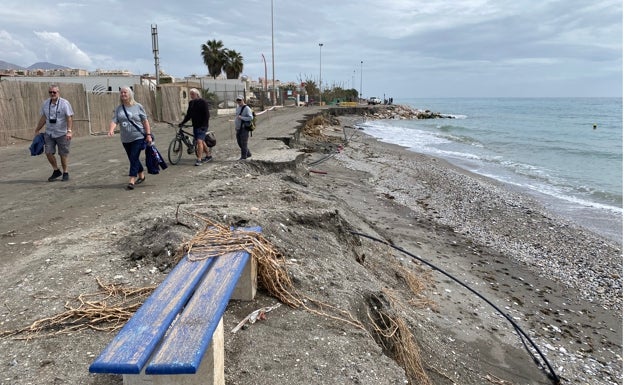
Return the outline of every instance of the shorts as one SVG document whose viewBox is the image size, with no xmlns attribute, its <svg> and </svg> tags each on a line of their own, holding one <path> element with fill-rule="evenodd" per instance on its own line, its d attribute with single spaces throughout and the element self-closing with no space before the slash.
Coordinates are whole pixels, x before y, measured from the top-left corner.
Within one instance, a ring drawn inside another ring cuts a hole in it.
<svg viewBox="0 0 624 385">
<path fill-rule="evenodd" d="M 196 140 L 200 140 L 205 141 L 206 135 L 208 130 L 207 127 L 204 127 L 200 128 L 194 128 L 193 131 L 193 135 Z"/>
<path fill-rule="evenodd" d="M 45 153 L 55 155 L 57 146 L 59 155 L 64 156 L 69 154 L 70 146 L 70 141 L 65 134 L 59 137 L 53 138 L 48 134 L 44 134 L 45 148 Z"/>
</svg>

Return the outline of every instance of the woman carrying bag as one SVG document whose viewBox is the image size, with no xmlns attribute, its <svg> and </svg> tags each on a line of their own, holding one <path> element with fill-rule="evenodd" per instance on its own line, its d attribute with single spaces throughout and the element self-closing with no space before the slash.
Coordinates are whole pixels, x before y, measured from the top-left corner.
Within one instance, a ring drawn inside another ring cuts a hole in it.
<svg viewBox="0 0 624 385">
<path fill-rule="evenodd" d="M 114 136 L 114 130 L 118 124 L 120 127 L 120 133 L 121 141 L 130 162 L 129 173 L 129 181 L 126 187 L 127 190 L 133 190 L 136 184 L 142 183 L 145 179 L 145 170 L 139 158 L 142 150 L 146 148 L 146 144 L 151 145 L 152 141 L 151 128 L 144 107 L 135 101 L 133 90 L 126 86 L 120 89 L 120 104 L 115 110 L 108 132 L 108 136 Z"/>
</svg>

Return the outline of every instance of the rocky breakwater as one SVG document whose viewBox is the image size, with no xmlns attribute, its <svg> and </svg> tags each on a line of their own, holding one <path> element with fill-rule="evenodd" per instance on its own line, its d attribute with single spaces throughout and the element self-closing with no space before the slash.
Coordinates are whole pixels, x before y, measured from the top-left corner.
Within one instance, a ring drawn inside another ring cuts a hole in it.
<svg viewBox="0 0 624 385">
<path fill-rule="evenodd" d="M 450 118 L 454 118 L 454 116 L 439 113 L 428 110 L 413 109 L 413 108 L 403 105 L 383 105 L 370 108 L 368 110 L 367 117 L 375 119 L 395 119 L 399 120 L 412 119 L 427 119 Z"/>
</svg>

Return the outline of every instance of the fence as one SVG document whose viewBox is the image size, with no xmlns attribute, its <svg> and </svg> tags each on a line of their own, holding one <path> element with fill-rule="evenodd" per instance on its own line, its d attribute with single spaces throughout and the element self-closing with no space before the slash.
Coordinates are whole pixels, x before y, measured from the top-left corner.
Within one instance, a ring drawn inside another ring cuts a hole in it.
<svg viewBox="0 0 624 385">
<path fill-rule="evenodd" d="M 50 84 L 44 83 L 13 81 L 9 82 L 3 81 L 0 85 L 0 146 L 5 146 L 20 140 L 31 141 L 34 134 L 34 129 L 40 117 L 40 108 L 44 100 L 49 97 L 48 92 Z M 82 84 L 72 83 L 58 83 L 61 96 L 70 102 L 74 111 L 74 122 L 73 131 L 74 137 L 81 136 L 103 134 L 107 132 L 115 108 L 119 103 L 119 92 L 101 92 L 87 91 Z M 134 85 L 135 99 L 144 106 L 150 121 L 180 121 L 183 114 L 180 98 L 184 87 L 162 87 L 157 91 L 151 91 L 148 86 Z"/>
</svg>

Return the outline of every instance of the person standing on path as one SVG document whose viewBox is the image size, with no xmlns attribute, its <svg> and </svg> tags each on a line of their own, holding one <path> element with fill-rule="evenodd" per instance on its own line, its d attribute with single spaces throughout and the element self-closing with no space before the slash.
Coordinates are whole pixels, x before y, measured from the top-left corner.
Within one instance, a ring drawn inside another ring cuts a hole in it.
<svg viewBox="0 0 624 385">
<path fill-rule="evenodd" d="M 209 107 L 207 101 L 202 98 L 198 89 L 194 88 L 189 90 L 190 99 L 186 114 L 183 120 L 179 125 L 181 128 L 187 121 L 192 120 L 193 134 L 196 144 L 195 148 L 196 152 L 196 159 L 195 166 L 200 166 L 204 162 L 212 161 L 211 151 L 207 145 L 205 140 L 209 127 L 209 122 L 210 116 Z M 202 157 L 205 151 L 206 157 Z"/>
<path fill-rule="evenodd" d="M 244 127 L 251 123 L 253 116 L 251 108 L 244 103 L 242 95 L 239 95 L 236 99 L 236 105 L 237 103 L 236 111 L 235 126 L 237 142 L 241 150 L 241 156 L 238 160 L 244 160 L 252 156 L 251 152 L 249 150 L 248 146 L 249 130 Z"/>
<path fill-rule="evenodd" d="M 152 141 L 151 128 L 144 107 L 135 101 L 133 92 L 131 88 L 126 86 L 120 89 L 120 105 L 116 107 L 108 132 L 109 137 L 114 136 L 114 130 L 118 124 L 120 127 L 120 138 L 130 163 L 129 172 L 129 181 L 126 187 L 127 190 L 134 190 L 135 184 L 139 184 L 145 181 L 145 170 L 139 158 L 142 150 L 145 149 L 146 144 L 151 145 Z"/>
<path fill-rule="evenodd" d="M 60 97 L 60 90 L 58 85 L 50 85 L 48 92 L 50 96 L 42 105 L 40 109 L 40 118 L 35 129 L 35 137 L 44 125 L 46 127 L 44 136 L 45 146 L 45 153 L 48 160 L 53 169 L 53 174 L 47 179 L 52 182 L 62 176 L 62 181 L 69 181 L 68 164 L 68 158 L 70 150 L 70 142 L 72 137 L 73 117 L 74 113 L 70 103 L 65 99 Z M 55 155 L 57 147 L 61 162 L 62 172 L 59 168 Z"/>
</svg>

